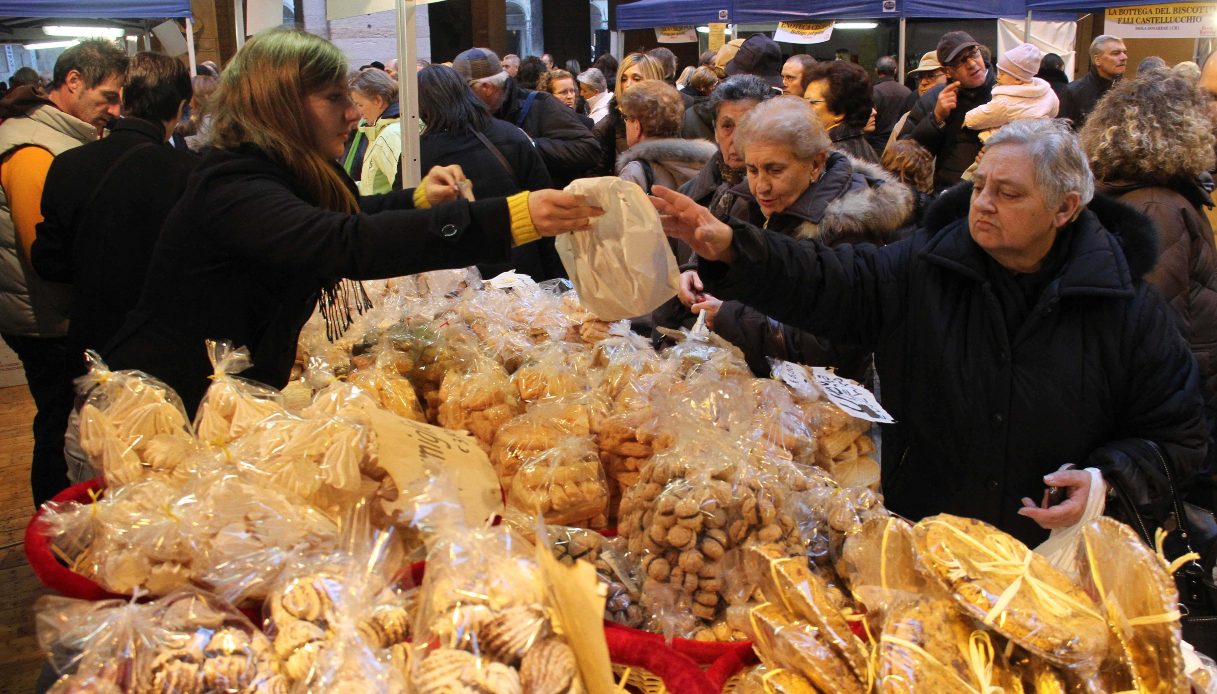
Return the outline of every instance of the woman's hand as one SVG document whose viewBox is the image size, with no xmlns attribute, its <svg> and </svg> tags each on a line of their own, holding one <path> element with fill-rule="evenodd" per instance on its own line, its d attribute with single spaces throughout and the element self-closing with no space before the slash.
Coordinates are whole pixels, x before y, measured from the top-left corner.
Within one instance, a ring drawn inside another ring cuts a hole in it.
<svg viewBox="0 0 1217 694">
<path fill-rule="evenodd" d="M 704 287 L 696 270 L 689 270 L 682 273 L 680 277 L 680 285 L 678 291 L 678 297 L 681 303 L 687 307 L 692 307 L 698 300 L 699 295 L 704 291 Z"/>
<path fill-rule="evenodd" d="M 590 226 L 591 219 L 603 215 L 603 209 L 588 204 L 584 196 L 568 193 L 558 190 L 540 190 L 530 192 L 528 199 L 528 206 L 533 225 L 541 236 L 554 236 L 566 232 L 587 230 Z"/>
<path fill-rule="evenodd" d="M 699 301 L 691 306 L 691 310 L 695 313 L 705 313 L 705 323 L 708 328 L 714 329 L 714 320 L 723 302 L 711 295 L 705 294 L 699 295 Z"/>
<path fill-rule="evenodd" d="M 1092 478 L 1087 470 L 1070 469 L 1052 473 L 1044 477 L 1045 484 L 1067 490 L 1067 496 L 1061 503 L 1045 508 L 1039 508 L 1035 502 L 1029 498 L 1022 498 L 1023 507 L 1017 513 L 1033 520 L 1043 528 L 1050 530 L 1072 526 L 1080 521 L 1085 511 L 1089 496 Z"/>
<path fill-rule="evenodd" d="M 429 204 L 435 206 L 456 200 L 459 195 L 461 182 L 467 180 L 460 165 L 434 166 L 422 181 L 425 195 Z"/>
<path fill-rule="evenodd" d="M 735 256 L 731 247 L 733 232 L 731 228 L 714 217 L 709 211 L 686 196 L 663 186 L 655 185 L 652 191 L 651 199 L 659 213 L 666 234 L 685 242 L 701 257 L 714 261 L 731 262 Z"/>
</svg>

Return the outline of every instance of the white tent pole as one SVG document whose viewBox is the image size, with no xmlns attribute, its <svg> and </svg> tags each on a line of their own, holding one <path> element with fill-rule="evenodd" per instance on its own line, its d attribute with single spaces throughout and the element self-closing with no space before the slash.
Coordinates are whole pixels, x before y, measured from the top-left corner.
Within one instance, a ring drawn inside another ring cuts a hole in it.
<svg viewBox="0 0 1217 694">
<path fill-rule="evenodd" d="M 246 36 L 245 25 L 245 9 L 243 0 L 233 0 L 234 6 L 234 19 L 236 38 L 236 46 L 238 50 L 244 45 Z"/>
<path fill-rule="evenodd" d="M 195 45 L 193 35 L 194 34 L 192 17 L 185 18 L 187 50 L 188 49 L 189 70 L 192 78 L 197 76 L 196 58 Z"/>
<path fill-rule="evenodd" d="M 1032 28 L 1032 10 L 1027 10 L 1023 35 L 1023 42 L 1028 44 L 1031 40 Z"/>
<path fill-rule="evenodd" d="M 906 17 L 901 17 L 899 21 L 898 58 L 898 82 L 903 85 L 905 79 L 906 59 Z"/>
<path fill-rule="evenodd" d="M 417 69 L 416 0 L 397 0 L 398 38 L 398 74 L 400 94 L 399 99 L 401 115 L 400 119 L 402 142 L 401 152 L 402 188 L 407 189 L 415 187 L 421 181 L 420 160 Z"/>
</svg>

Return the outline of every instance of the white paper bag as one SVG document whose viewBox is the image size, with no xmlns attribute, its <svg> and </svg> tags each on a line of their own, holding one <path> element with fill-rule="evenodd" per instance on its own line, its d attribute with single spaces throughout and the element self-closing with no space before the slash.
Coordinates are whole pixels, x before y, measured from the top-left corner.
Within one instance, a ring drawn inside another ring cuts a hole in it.
<svg viewBox="0 0 1217 694">
<path fill-rule="evenodd" d="M 639 185 L 614 177 L 602 177 L 576 180 L 566 187 L 567 192 L 586 196 L 589 203 L 604 209 L 604 215 L 593 220 L 589 231 L 563 234 L 556 238 L 556 249 L 582 304 L 600 319 L 609 322 L 648 314 L 675 295 L 679 285 L 679 270 L 655 209 Z"/>
</svg>

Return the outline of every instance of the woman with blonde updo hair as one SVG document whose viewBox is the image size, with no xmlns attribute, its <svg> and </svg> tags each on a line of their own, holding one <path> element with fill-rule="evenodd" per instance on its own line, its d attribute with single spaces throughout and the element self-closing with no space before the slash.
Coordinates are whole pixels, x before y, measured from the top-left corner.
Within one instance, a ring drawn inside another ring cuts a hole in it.
<svg viewBox="0 0 1217 694">
<path fill-rule="evenodd" d="M 459 167 L 434 167 L 416 189 L 361 197 L 337 161 L 358 115 L 349 95 L 347 62 L 341 51 L 326 39 L 294 29 L 277 28 L 250 38 L 223 72 L 215 99 L 212 144 L 167 220 L 153 252 L 141 299 L 103 355 L 113 368 L 136 368 L 158 376 L 177 391 L 192 414 L 207 388 L 211 371 L 204 340 L 224 338 L 249 349 L 254 365 L 242 375 L 279 389 L 288 383 L 300 330 L 319 306 L 330 336 L 337 337 L 350 326 L 355 312 L 367 307 L 367 297 L 353 280 L 378 279 L 507 259 L 512 247 L 564 231 L 584 228 L 595 211 L 578 196 L 546 190 L 469 202 L 457 196 L 465 177 Z"/>
<path fill-rule="evenodd" d="M 1096 104 L 1079 135 L 1100 192 L 1115 197 L 1152 219 L 1162 251 L 1154 268 L 1144 279 L 1157 287 L 1179 316 L 1180 326 L 1199 365 L 1210 432 L 1207 475 L 1202 475 L 1209 497 L 1199 500 L 1200 505 L 1213 509 L 1213 473 L 1217 471 L 1217 248 L 1204 208 L 1214 204 L 1200 179 L 1215 165 L 1213 124 L 1208 115 L 1208 99 L 1190 79 L 1164 67 L 1140 73 L 1134 78 L 1121 80 Z"/>
</svg>

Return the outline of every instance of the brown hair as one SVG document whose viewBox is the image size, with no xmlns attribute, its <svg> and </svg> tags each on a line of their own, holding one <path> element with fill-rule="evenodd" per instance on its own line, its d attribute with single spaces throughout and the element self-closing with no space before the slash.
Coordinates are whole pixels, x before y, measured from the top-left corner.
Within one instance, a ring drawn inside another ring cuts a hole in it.
<svg viewBox="0 0 1217 694">
<path fill-rule="evenodd" d="M 214 102 L 212 144 L 219 149 L 234 150 L 251 143 L 292 173 L 299 183 L 304 198 L 319 207 L 353 214 L 359 211 L 358 201 L 337 169 L 319 147 L 303 101 L 308 95 L 335 85 L 346 85 L 347 64 L 344 56 L 332 43 L 315 35 L 289 28 L 277 28 L 253 37 L 241 48 L 222 74 Z"/>
<path fill-rule="evenodd" d="M 682 98 L 675 88 L 661 80 L 644 80 L 620 97 L 619 109 L 627 117 L 639 121 L 642 134 L 649 137 L 677 137 L 683 121 L 684 103 Z"/>
<path fill-rule="evenodd" d="M 928 194 L 933 192 L 934 159 L 932 154 L 918 143 L 910 139 L 905 139 L 892 142 L 883 153 L 881 165 L 900 181 L 917 191 Z"/>
<path fill-rule="evenodd" d="M 718 84 L 721 81 L 716 71 L 712 68 L 704 66 L 698 66 L 688 80 L 688 85 L 703 94 L 709 94 Z"/>
<path fill-rule="evenodd" d="M 553 83 L 559 80 L 566 79 L 572 80 L 577 88 L 578 84 L 571 72 L 561 69 L 553 69 L 542 74 L 538 82 L 537 91 L 541 91 L 552 94 Z"/>
</svg>

